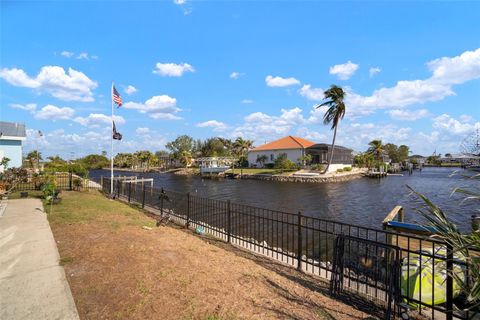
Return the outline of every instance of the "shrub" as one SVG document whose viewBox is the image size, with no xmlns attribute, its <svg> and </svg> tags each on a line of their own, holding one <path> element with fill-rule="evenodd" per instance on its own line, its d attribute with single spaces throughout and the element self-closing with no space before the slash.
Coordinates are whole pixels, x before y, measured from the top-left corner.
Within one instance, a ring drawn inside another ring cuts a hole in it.
<svg viewBox="0 0 480 320">
<path fill-rule="evenodd" d="M 323 171 L 325 169 L 324 165 L 320 164 L 315 164 L 311 166 L 311 170 L 319 171 Z"/>
<path fill-rule="evenodd" d="M 268 169 L 273 169 L 274 168 L 274 164 L 272 163 L 268 163 L 263 166 Z"/>
<path fill-rule="evenodd" d="M 344 172 L 344 169 L 340 168 L 335 171 L 338 173 Z"/>
<path fill-rule="evenodd" d="M 76 179 L 73 179 L 72 183 L 75 190 L 79 190 L 82 185 L 82 180 L 78 178 L 74 178 Z"/>
<path fill-rule="evenodd" d="M 352 171 L 352 167 L 345 167 L 344 166 L 343 171 L 349 172 L 350 171 Z"/>
</svg>

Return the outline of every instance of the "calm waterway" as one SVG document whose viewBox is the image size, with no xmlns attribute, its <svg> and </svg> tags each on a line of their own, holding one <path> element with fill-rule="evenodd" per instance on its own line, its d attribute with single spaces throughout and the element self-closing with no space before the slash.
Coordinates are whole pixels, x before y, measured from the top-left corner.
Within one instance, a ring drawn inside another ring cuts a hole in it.
<svg viewBox="0 0 480 320">
<path fill-rule="evenodd" d="M 471 215 L 477 213 L 475 203 L 467 201 L 462 203 L 462 198 L 458 196 L 451 196 L 452 190 L 457 187 L 474 187 L 479 185 L 478 181 L 468 180 L 460 176 L 463 170 L 448 168 L 425 168 L 421 171 L 414 171 L 413 175 L 392 176 L 382 179 L 375 179 L 363 178 L 346 182 L 328 183 L 297 183 L 251 180 L 235 180 L 231 179 L 215 180 L 205 179 L 195 176 L 190 177 L 159 173 L 133 173 L 116 170 L 115 175 L 134 175 L 147 178 L 154 178 L 154 186 L 185 193 L 191 192 L 204 197 L 225 200 L 229 199 L 233 202 L 294 213 L 300 211 L 306 215 L 368 227 L 381 228 L 381 222 L 394 206 L 401 205 L 405 208 L 405 220 L 411 222 L 422 222 L 421 218 L 413 209 L 415 202 L 407 189 L 407 185 L 424 194 L 443 209 L 457 224 L 464 231 L 470 230 Z M 98 178 L 102 175 L 108 177 L 111 172 L 104 170 L 95 170 L 90 172 L 91 178 Z M 459 174 L 453 176 L 454 170 L 459 170 Z"/>
</svg>

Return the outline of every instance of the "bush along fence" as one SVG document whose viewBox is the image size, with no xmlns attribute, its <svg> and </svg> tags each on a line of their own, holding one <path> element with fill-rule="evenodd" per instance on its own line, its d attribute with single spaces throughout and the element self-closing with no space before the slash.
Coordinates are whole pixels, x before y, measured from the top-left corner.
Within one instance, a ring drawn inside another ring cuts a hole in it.
<svg viewBox="0 0 480 320">
<path fill-rule="evenodd" d="M 53 181 L 56 190 L 61 191 L 73 190 L 78 191 L 83 191 L 95 189 L 101 189 L 101 184 L 95 180 L 81 177 L 72 173 L 64 172 L 58 172 L 53 174 L 31 175 L 25 177 L 21 179 L 18 179 L 14 182 L 8 183 L 10 184 L 7 188 L 11 187 L 15 191 L 29 191 L 42 190 L 42 188 L 48 181 Z"/>
<path fill-rule="evenodd" d="M 114 197 L 126 202 L 138 205 L 149 212 L 160 216 L 169 215 L 174 222 L 204 232 L 234 245 L 271 258 L 305 272 L 331 281 L 331 294 L 360 297 L 372 301 L 383 309 L 386 318 L 398 314 L 413 316 L 420 314 L 424 317 L 434 319 L 473 319 L 475 312 L 468 309 L 459 284 L 460 279 L 468 282 L 471 276 L 467 265 L 462 258 L 453 253 L 452 249 L 443 242 L 434 239 L 348 224 L 296 214 L 261 208 L 219 200 L 205 198 L 190 194 L 155 188 L 137 183 L 114 180 Z M 102 191 L 110 195 L 110 179 L 101 177 Z"/>
</svg>

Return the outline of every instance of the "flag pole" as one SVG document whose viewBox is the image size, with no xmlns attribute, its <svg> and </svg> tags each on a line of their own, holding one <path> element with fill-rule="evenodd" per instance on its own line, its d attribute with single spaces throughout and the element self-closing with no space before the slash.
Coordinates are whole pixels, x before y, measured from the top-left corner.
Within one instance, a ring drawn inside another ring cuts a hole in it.
<svg viewBox="0 0 480 320">
<path fill-rule="evenodd" d="M 114 112 L 114 108 L 113 93 L 114 83 L 112 80 L 111 95 L 111 131 L 110 135 L 111 137 L 111 155 L 110 153 L 111 161 L 111 166 L 110 170 L 111 176 L 110 182 L 111 180 L 110 187 L 110 194 L 113 195 L 113 177 L 114 179 L 113 168 L 114 161 L 113 154 L 113 130 Z"/>
</svg>

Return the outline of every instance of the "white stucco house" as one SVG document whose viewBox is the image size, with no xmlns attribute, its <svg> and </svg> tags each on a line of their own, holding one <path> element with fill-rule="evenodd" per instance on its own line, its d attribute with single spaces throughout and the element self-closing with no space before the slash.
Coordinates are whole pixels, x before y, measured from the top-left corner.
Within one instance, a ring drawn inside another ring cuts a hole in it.
<svg viewBox="0 0 480 320">
<path fill-rule="evenodd" d="M 261 166 L 257 159 L 262 156 L 268 157 L 264 164 L 274 163 L 275 159 L 281 154 L 285 153 L 288 159 L 296 163 L 300 161 L 297 160 L 306 154 L 306 149 L 316 143 L 302 138 L 292 136 L 288 136 L 278 140 L 265 144 L 249 150 L 248 155 L 248 161 L 250 166 Z"/>
<path fill-rule="evenodd" d="M 22 144 L 26 139 L 26 129 L 24 124 L 15 123 L 11 122 L 6 122 L 0 121 L 0 161 L 5 157 L 10 158 L 7 168 L 18 167 L 22 167 Z M 0 166 L 0 171 L 3 171 L 3 166 Z"/>
</svg>

